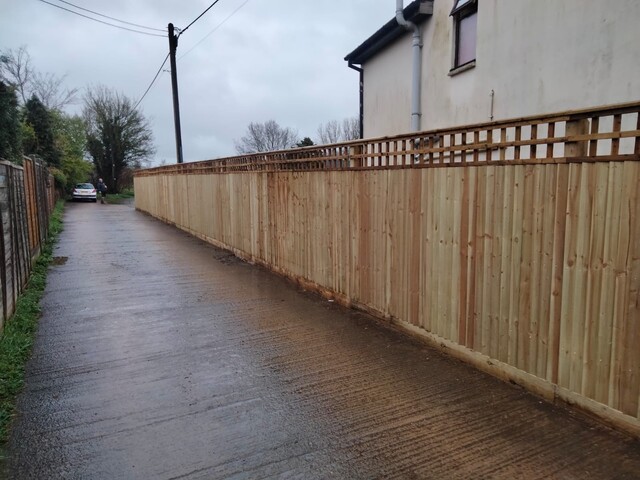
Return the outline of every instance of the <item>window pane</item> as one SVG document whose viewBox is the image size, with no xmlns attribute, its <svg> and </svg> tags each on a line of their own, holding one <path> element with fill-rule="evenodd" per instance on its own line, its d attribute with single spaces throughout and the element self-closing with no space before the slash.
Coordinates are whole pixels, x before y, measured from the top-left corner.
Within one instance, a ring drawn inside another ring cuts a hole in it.
<svg viewBox="0 0 640 480">
<path fill-rule="evenodd" d="M 472 0 L 456 0 L 456 1 L 450 15 L 453 15 L 461 10 L 466 5 L 470 5 L 472 2 Z"/>
<path fill-rule="evenodd" d="M 477 17 L 477 12 L 472 14 L 459 20 L 458 25 L 458 29 L 457 62 L 456 66 L 460 66 L 473 60 L 476 58 Z"/>
</svg>

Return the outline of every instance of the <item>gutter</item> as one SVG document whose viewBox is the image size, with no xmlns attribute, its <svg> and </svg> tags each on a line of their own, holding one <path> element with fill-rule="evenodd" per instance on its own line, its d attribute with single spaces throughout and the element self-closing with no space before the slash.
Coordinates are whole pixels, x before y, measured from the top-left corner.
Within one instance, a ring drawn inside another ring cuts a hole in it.
<svg viewBox="0 0 640 480">
<path fill-rule="evenodd" d="M 407 30 L 413 30 L 412 43 L 413 56 L 412 75 L 412 88 L 411 111 L 411 127 L 412 131 L 420 131 L 421 127 L 421 102 L 422 54 L 421 56 L 422 41 L 420 29 L 416 24 L 405 19 L 403 12 L 403 0 L 396 0 L 396 20 L 398 24 Z"/>
<path fill-rule="evenodd" d="M 364 110 L 363 106 L 364 94 L 364 87 L 363 68 L 355 66 L 350 60 L 348 63 L 348 67 L 358 72 L 359 72 L 359 138 L 362 139 L 364 138 L 363 132 Z"/>
</svg>

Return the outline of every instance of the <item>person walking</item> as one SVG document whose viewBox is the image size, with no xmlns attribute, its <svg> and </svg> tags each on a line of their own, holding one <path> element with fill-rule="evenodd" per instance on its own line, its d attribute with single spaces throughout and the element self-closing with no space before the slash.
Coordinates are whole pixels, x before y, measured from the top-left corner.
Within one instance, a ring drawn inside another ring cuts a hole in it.
<svg viewBox="0 0 640 480">
<path fill-rule="evenodd" d="M 104 200 L 106 195 L 107 187 L 102 178 L 98 179 L 97 189 L 100 194 L 100 199 L 102 204 L 106 203 L 105 202 Z"/>
</svg>

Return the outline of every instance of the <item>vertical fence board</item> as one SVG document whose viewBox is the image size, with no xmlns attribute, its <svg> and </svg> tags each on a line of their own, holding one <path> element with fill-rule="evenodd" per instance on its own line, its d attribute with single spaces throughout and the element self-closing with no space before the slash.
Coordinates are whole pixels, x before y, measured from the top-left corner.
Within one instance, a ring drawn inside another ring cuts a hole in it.
<svg viewBox="0 0 640 480">
<path fill-rule="evenodd" d="M 640 347 L 640 283 L 640 212 L 640 164 L 636 162 L 625 162 L 623 191 L 625 199 L 628 203 L 629 209 L 628 223 L 624 227 L 629 229 L 629 235 L 621 235 L 618 253 L 621 258 L 627 248 L 627 269 L 629 281 L 625 303 L 619 306 L 622 318 L 614 317 L 619 335 L 614 344 L 617 354 L 613 357 L 617 367 L 612 375 L 615 383 L 611 384 L 609 397 L 615 400 L 614 407 L 629 415 L 636 415 L 640 418 Z"/>
<path fill-rule="evenodd" d="M 448 235 L 448 239 L 450 246 L 448 256 L 448 262 L 451 273 L 451 277 L 449 285 L 449 303 L 450 314 L 448 320 L 448 330 L 447 337 L 459 343 L 457 319 L 459 319 L 460 303 L 460 299 L 457 294 L 460 281 L 462 266 L 459 252 L 463 248 L 460 242 L 461 220 L 463 207 L 461 199 L 463 187 L 462 176 L 463 172 L 459 169 L 446 169 L 451 181 L 451 185 L 448 185 L 449 199 L 448 203 L 453 205 L 451 209 L 452 217 Z"/>
<path fill-rule="evenodd" d="M 552 330 L 551 325 L 551 305 L 553 282 L 554 238 L 554 228 L 556 212 L 555 205 L 558 200 L 556 196 L 557 168 L 542 169 L 545 173 L 542 213 L 542 217 L 540 225 L 542 246 L 541 251 L 540 288 L 538 298 L 539 321 L 538 354 L 536 360 L 536 376 L 547 379 L 549 368 L 548 361 Z"/>
</svg>

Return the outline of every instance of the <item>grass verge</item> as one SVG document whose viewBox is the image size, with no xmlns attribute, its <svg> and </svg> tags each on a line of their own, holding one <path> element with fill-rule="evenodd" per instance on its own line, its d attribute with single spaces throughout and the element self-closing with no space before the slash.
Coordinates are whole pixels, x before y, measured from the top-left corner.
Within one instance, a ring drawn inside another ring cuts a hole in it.
<svg viewBox="0 0 640 480">
<path fill-rule="evenodd" d="M 123 189 L 120 193 L 114 194 L 107 194 L 106 197 L 108 201 L 116 201 L 113 203 L 117 203 L 117 201 L 125 200 L 130 198 L 134 198 L 134 191 L 131 187 L 131 189 Z"/>
<path fill-rule="evenodd" d="M 50 233 L 38 259 L 33 266 L 27 287 L 17 300 L 15 313 L 5 324 L 4 331 L 0 339 L 0 446 L 5 444 L 8 438 L 9 424 L 14 413 L 16 397 L 23 385 L 25 365 L 30 355 L 34 337 L 41 311 L 39 303 L 45 288 L 48 267 L 52 261 L 52 255 L 53 247 L 62 228 L 62 215 L 64 207 L 64 201 L 58 201 L 50 219 Z"/>
</svg>

